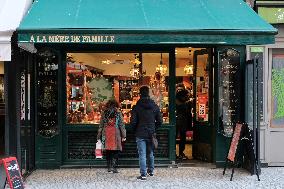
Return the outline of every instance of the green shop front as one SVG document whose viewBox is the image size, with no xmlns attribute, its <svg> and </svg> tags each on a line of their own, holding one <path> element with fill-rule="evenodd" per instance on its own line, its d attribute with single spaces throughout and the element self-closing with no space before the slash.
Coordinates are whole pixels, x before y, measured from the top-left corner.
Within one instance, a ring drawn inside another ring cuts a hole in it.
<svg viewBox="0 0 284 189">
<path fill-rule="evenodd" d="M 30 119 L 34 128 L 34 160 L 36 168 L 47 168 L 80 165 L 105 166 L 105 159 L 95 159 L 94 152 L 97 131 L 102 110 L 107 100 L 113 98 L 120 102 L 127 130 L 127 140 L 123 147 L 120 164 L 126 166 L 138 165 L 138 160 L 134 134 L 128 127 L 131 109 L 139 98 L 138 92 L 141 85 L 149 85 L 151 89 L 151 96 L 160 107 L 163 117 L 163 125 L 158 131 L 159 147 L 156 151 L 156 165 L 167 165 L 176 160 L 179 138 L 176 134 L 175 119 L 175 85 L 181 83 L 189 90 L 192 103 L 193 131 L 187 133 L 188 145 L 185 153 L 191 158 L 220 165 L 224 163 L 234 126 L 237 121 L 245 121 L 246 107 L 246 45 L 265 44 L 273 43 L 276 30 L 257 16 L 243 1 L 234 0 L 210 1 L 165 1 L 161 2 L 148 0 L 138 1 L 105 1 L 41 1 L 34 2 L 28 14 L 22 22 L 18 30 L 18 45 L 21 49 L 16 55 L 16 64 L 24 64 L 23 70 L 26 80 L 22 82 L 23 86 L 29 85 L 28 105 L 22 104 L 23 109 L 32 113 L 25 113 L 21 120 Z"/>
</svg>

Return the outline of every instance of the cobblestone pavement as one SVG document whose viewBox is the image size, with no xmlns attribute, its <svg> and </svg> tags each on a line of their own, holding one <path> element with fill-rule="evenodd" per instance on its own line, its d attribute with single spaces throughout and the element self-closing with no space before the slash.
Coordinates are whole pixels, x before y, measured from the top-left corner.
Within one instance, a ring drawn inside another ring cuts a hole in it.
<svg viewBox="0 0 284 189">
<path fill-rule="evenodd" d="M 99 168 L 49 170 L 37 170 L 28 177 L 25 183 L 27 189 L 86 189 L 88 188 L 93 189 L 97 188 L 102 189 L 169 189 L 182 189 L 186 188 L 195 189 L 235 189 L 239 188 L 252 189 L 264 188 L 279 189 L 284 189 L 284 167 L 277 167 L 263 168 L 260 177 L 261 181 L 257 181 L 256 175 L 251 176 L 248 172 L 242 169 L 236 169 L 233 180 L 229 182 L 231 170 L 229 169 L 223 177 L 222 173 L 223 169 L 210 168 L 206 167 L 183 167 L 181 168 L 155 168 L 155 177 L 147 177 L 147 181 L 139 181 L 135 178 L 140 174 L 138 168 L 123 168 L 119 169 L 120 173 L 116 174 L 111 173 L 107 173 L 105 169 Z"/>
</svg>

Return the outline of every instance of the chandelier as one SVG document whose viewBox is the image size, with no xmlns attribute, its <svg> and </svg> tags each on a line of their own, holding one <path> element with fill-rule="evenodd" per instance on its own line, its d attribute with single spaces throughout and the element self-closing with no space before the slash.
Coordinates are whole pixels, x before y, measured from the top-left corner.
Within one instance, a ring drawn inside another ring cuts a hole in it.
<svg viewBox="0 0 284 189">
<path fill-rule="evenodd" d="M 112 63 L 109 59 L 105 59 L 107 60 L 102 60 L 101 64 L 102 63 L 103 64 L 107 64 L 108 65 Z"/>
<path fill-rule="evenodd" d="M 191 50 L 189 50 L 189 64 L 184 67 L 184 73 L 188 75 L 192 75 L 193 73 L 193 66 L 191 62 L 191 56 L 190 58 L 191 54 Z"/>
<path fill-rule="evenodd" d="M 130 69 L 130 75 L 134 78 L 138 79 L 140 76 L 140 69 L 139 69 L 141 62 L 139 59 L 137 54 L 134 54 L 135 57 L 134 60 L 130 61 L 130 63 L 132 63 L 134 65 L 133 68 Z"/>
<path fill-rule="evenodd" d="M 161 57 L 160 64 L 156 67 L 156 71 L 160 73 L 161 75 L 165 75 L 167 72 L 167 66 L 163 64 L 162 58 L 162 54 L 161 52 Z"/>
<path fill-rule="evenodd" d="M 130 75 L 133 77 L 138 79 L 140 75 L 139 70 L 139 68 L 138 68 L 134 66 L 134 67 L 130 69 Z"/>
<path fill-rule="evenodd" d="M 134 63 L 134 67 L 135 65 L 136 67 L 140 65 L 141 63 L 141 61 L 139 59 L 137 54 L 134 54 L 135 57 L 134 60 L 130 61 L 133 65 Z"/>
<path fill-rule="evenodd" d="M 193 73 L 193 65 L 186 65 L 184 68 L 184 70 L 185 74 L 190 75 L 194 74 Z"/>
</svg>

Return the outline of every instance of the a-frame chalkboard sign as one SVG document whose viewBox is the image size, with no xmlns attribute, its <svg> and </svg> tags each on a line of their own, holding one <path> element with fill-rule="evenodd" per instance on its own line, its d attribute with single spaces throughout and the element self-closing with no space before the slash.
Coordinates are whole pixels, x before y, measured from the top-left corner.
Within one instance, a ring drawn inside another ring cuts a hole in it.
<svg viewBox="0 0 284 189">
<path fill-rule="evenodd" d="M 233 135 L 228 153 L 228 154 L 226 158 L 226 162 L 224 167 L 223 174 L 224 176 L 227 166 L 228 163 L 232 164 L 232 171 L 230 181 L 232 181 L 234 172 L 234 168 L 236 167 L 239 162 L 238 161 L 238 155 L 236 154 L 240 153 L 241 148 L 245 149 L 250 156 L 250 160 L 252 165 L 255 166 L 256 173 L 257 175 L 258 181 L 260 181 L 258 171 L 257 165 L 258 165 L 255 157 L 253 141 L 251 136 L 249 133 L 249 129 L 247 124 L 245 123 L 236 123 L 236 125 L 234 129 Z"/>
<path fill-rule="evenodd" d="M 6 174 L 6 178 L 5 181 L 7 180 L 9 185 L 11 189 L 24 189 L 24 185 L 22 177 L 20 170 L 20 168 L 18 164 L 17 159 L 14 157 L 10 157 L 2 159 L 1 158 L 0 165 L 2 170 L 4 168 Z M 2 187 L 5 187 L 5 183 L 4 186 Z"/>
<path fill-rule="evenodd" d="M 4 189 L 6 185 L 7 178 L 4 167 L 1 163 L 1 160 L 0 162 L 0 189 Z"/>
</svg>

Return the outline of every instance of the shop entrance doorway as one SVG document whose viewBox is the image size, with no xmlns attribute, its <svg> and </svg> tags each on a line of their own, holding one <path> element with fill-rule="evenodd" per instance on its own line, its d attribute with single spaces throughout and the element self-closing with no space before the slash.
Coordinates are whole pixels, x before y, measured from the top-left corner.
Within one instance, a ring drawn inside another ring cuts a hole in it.
<svg viewBox="0 0 284 189">
<path fill-rule="evenodd" d="M 177 162 L 189 162 L 193 160 L 200 160 L 206 162 L 212 162 L 212 151 L 213 117 L 212 113 L 213 105 L 213 78 L 212 57 L 211 48 L 200 48 L 184 47 L 184 48 L 175 48 L 176 60 L 176 158 Z"/>
</svg>

